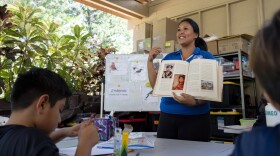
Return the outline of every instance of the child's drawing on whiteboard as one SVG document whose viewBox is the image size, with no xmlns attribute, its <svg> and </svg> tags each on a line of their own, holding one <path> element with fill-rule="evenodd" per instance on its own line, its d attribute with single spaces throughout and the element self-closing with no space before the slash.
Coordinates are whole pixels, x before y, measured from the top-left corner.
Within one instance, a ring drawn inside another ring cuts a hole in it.
<svg viewBox="0 0 280 156">
<path fill-rule="evenodd" d="M 153 91 L 151 87 L 142 87 L 142 98 L 144 102 L 149 103 L 154 103 L 158 102 L 158 97 L 156 97 L 152 96 L 152 93 Z"/>
<path fill-rule="evenodd" d="M 126 75 L 127 71 L 127 64 L 124 62 L 119 61 L 115 60 L 114 60 L 110 62 L 109 63 L 109 68 L 110 74 L 115 75 Z"/>
<path fill-rule="evenodd" d="M 146 101 L 151 95 L 152 97 L 152 94 L 153 90 L 149 91 L 151 92 L 148 92 L 145 98 Z"/>
<path fill-rule="evenodd" d="M 130 72 L 130 77 L 132 81 L 142 81 L 146 80 L 147 74 L 146 76 L 147 71 L 146 69 L 143 60 L 142 62 L 138 61 L 137 62 L 133 62 L 131 63 Z"/>
<path fill-rule="evenodd" d="M 115 63 L 116 62 L 111 62 L 110 69 L 112 71 L 117 70 Z"/>
</svg>

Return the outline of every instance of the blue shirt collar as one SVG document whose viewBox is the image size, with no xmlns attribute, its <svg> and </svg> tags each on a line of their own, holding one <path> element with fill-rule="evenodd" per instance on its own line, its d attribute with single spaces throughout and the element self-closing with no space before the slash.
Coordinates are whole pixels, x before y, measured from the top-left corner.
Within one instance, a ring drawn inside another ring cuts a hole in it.
<svg viewBox="0 0 280 156">
<path fill-rule="evenodd" d="M 199 47 L 196 47 L 193 53 L 193 55 L 200 55 L 200 51 L 201 51 Z M 176 54 L 177 55 L 182 55 L 182 49 L 181 49 L 177 51 Z"/>
</svg>

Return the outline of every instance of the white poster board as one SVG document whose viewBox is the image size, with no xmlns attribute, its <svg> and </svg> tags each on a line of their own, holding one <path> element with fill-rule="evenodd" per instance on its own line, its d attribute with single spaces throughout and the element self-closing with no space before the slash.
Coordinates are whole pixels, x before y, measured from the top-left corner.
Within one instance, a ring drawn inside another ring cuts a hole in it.
<svg viewBox="0 0 280 156">
<path fill-rule="evenodd" d="M 105 111 L 159 111 L 160 97 L 152 97 L 152 89 L 149 84 L 147 68 L 147 62 L 148 54 L 108 54 L 106 57 L 105 85 L 104 100 L 104 107 Z"/>
</svg>

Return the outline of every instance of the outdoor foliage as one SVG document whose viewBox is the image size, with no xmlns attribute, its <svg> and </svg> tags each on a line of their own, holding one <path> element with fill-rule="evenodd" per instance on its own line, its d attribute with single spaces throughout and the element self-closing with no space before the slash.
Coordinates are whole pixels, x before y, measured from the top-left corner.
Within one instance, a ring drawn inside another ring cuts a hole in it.
<svg viewBox="0 0 280 156">
<path fill-rule="evenodd" d="M 121 18 L 105 12 L 92 8 L 77 2 L 73 0 L 0 0 L 0 6 L 6 4 L 15 4 L 19 1 L 22 6 L 27 5 L 33 8 L 39 8 L 42 12 L 37 14 L 38 17 L 45 20 L 49 20 L 53 21 L 57 24 L 59 24 L 59 27 L 56 33 L 59 35 L 65 35 L 71 33 L 73 26 L 78 25 L 85 28 L 83 29 L 92 34 L 90 38 L 95 40 L 99 44 L 103 43 L 104 44 L 110 45 L 116 48 L 116 53 L 128 54 L 132 52 L 132 32 L 127 30 L 127 20 Z"/>
<path fill-rule="evenodd" d="M 0 94 L 4 95 L 7 100 L 12 86 L 18 74 L 23 72 L 34 66 L 38 67 L 47 68 L 58 73 L 63 77 L 64 77 L 71 88 L 76 91 L 82 91 L 89 94 L 94 94 L 100 90 L 99 85 L 104 75 L 105 65 L 105 55 L 115 51 L 115 48 L 111 48 L 103 43 L 99 43 L 91 38 L 92 34 L 82 26 L 75 25 L 67 35 L 61 35 L 58 32 L 61 26 L 52 21 L 41 18 L 41 10 L 32 8 L 31 6 L 25 5 L 19 5 L 16 7 L 10 7 L 11 11 L 6 11 L 6 6 L 1 7 L 0 14 L 1 19 L 0 36 Z"/>
</svg>

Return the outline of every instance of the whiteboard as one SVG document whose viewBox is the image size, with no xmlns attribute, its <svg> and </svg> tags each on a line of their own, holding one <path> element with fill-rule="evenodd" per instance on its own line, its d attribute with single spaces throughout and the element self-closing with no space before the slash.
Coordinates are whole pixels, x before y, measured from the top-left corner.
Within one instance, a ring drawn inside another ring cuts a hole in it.
<svg viewBox="0 0 280 156">
<path fill-rule="evenodd" d="M 105 111 L 160 111 L 160 97 L 152 97 L 152 89 L 149 84 L 147 68 L 147 64 L 148 54 L 108 54 L 106 57 L 105 83 L 104 98 L 104 107 Z"/>
</svg>

